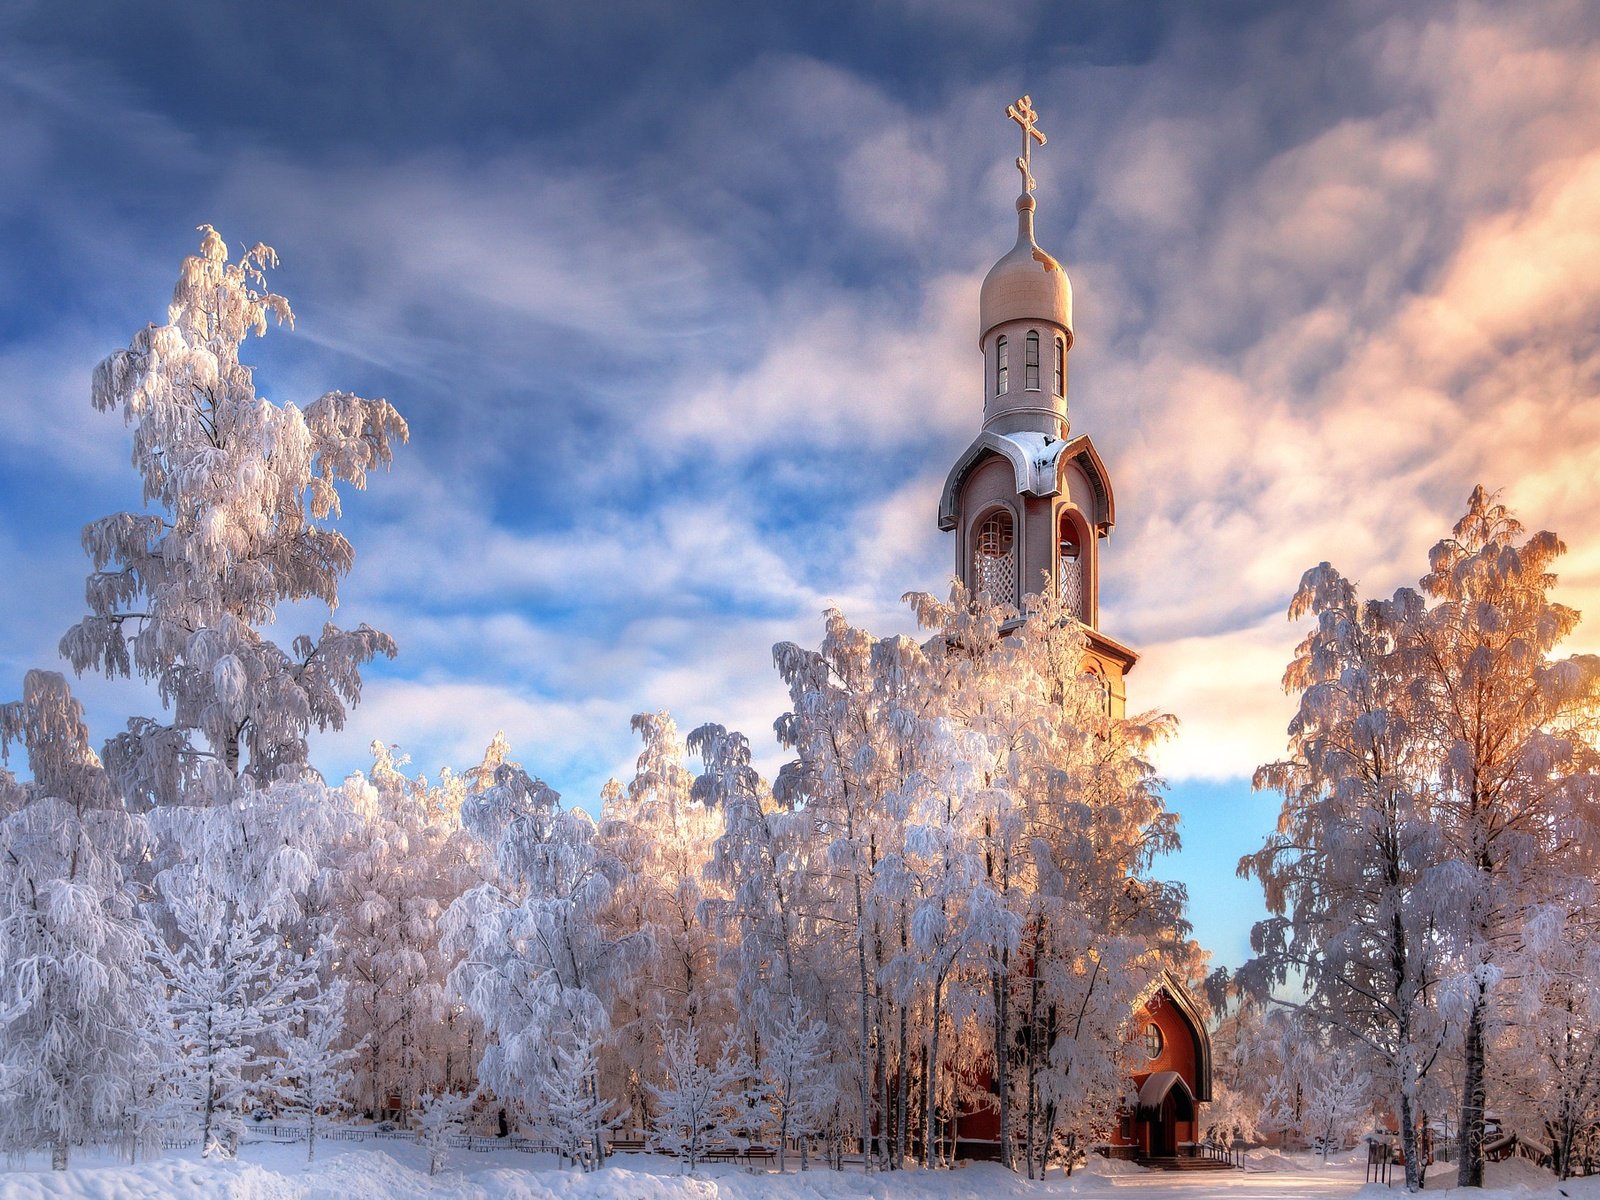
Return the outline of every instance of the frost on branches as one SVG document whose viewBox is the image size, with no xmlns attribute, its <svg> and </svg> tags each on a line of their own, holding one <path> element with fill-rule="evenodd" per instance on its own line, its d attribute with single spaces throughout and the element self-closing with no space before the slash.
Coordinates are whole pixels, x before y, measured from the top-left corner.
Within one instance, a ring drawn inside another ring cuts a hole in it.
<svg viewBox="0 0 1600 1200">
<path fill-rule="evenodd" d="M 818 651 L 783 644 L 774 651 L 794 706 L 778 723 L 779 738 L 798 753 L 775 788 L 777 803 L 804 815 L 811 908 L 850 937 L 834 940 L 826 971 L 850 985 L 854 1127 L 869 1163 L 896 1164 L 907 1154 L 915 1113 L 926 1159 L 932 1162 L 963 1102 L 956 1063 L 985 1062 L 997 1091 L 1003 1160 L 1036 1173 L 1055 1152 L 1070 1158 L 1084 1136 L 1104 1134 L 1125 1084 L 1126 1025 L 1164 964 L 1188 968 L 1181 891 L 1146 877 L 1153 856 L 1176 845 L 1176 827 L 1143 752 L 1170 725 L 1170 718 L 1112 719 L 1083 670 L 1083 634 L 1049 596 L 1031 598 L 1026 621 L 1003 630 L 1014 613 L 958 591 L 949 604 L 911 596 L 930 640 L 875 639 L 833 612 Z"/>
<path fill-rule="evenodd" d="M 1506 971 L 1521 959 L 1530 980 L 1541 976 L 1526 952 L 1550 910 L 1576 912 L 1593 880 L 1587 850 L 1597 836 L 1597 717 L 1600 713 L 1600 659 L 1584 654 L 1555 659 L 1554 649 L 1576 626 L 1579 614 L 1551 600 L 1553 562 L 1565 549 L 1553 533 L 1527 534 L 1497 497 L 1477 488 L 1451 535 L 1434 547 L 1420 587 L 1366 603 L 1328 563 L 1307 572 L 1289 614 L 1316 618 L 1284 680 L 1301 698 L 1286 761 L 1263 768 L 1256 781 L 1285 793 L 1280 831 L 1240 867 L 1262 880 L 1273 917 L 1257 927 L 1246 980 L 1261 988 L 1302 973 L 1308 989 L 1307 1012 L 1365 1047 L 1399 1117 L 1410 1189 L 1421 1188 L 1420 1123 L 1424 1083 L 1443 1058 L 1459 1068 L 1460 1185 L 1482 1184 L 1484 1116 L 1497 1041 L 1511 1055 L 1533 1049 L 1516 1035 L 1515 994 Z M 1562 1004 L 1558 975 L 1551 975 L 1552 1002 Z"/>
<path fill-rule="evenodd" d="M 350 569 L 354 549 L 327 522 L 339 512 L 338 483 L 362 487 L 371 468 L 389 463 L 394 442 L 406 440 L 406 424 L 388 403 L 331 391 L 302 410 L 257 396 L 251 369 L 238 358 L 244 339 L 293 318 L 286 299 L 265 290 L 264 272 L 277 261 L 271 248 L 258 245 L 232 263 L 217 231 L 205 225 L 200 255 L 186 258 L 164 326 L 149 325 L 95 370 L 92 401 L 99 410 L 120 410 L 133 431 L 133 464 L 143 480 L 144 501 L 158 511 L 116 513 L 88 524 L 82 538 L 94 568 L 85 587 L 91 613 L 64 635 L 61 650 L 75 668 L 154 681 L 171 719 L 137 718 L 108 748 L 107 764 L 128 798 L 148 803 L 209 803 L 227 791 L 221 784 L 243 773 L 259 785 L 303 773 L 309 729 L 338 729 L 360 690 L 360 667 L 376 655 L 395 653 L 390 637 L 365 625 L 349 631 L 327 623 L 317 639 L 301 636 L 287 651 L 259 634 L 282 603 L 312 599 L 336 608 L 338 580 Z"/>
<path fill-rule="evenodd" d="M 148 1071 L 132 1109 L 150 1117 L 193 1119 L 202 1129 L 207 1153 L 233 1150 L 244 1105 L 265 1086 L 292 1019 L 315 997 L 332 962 L 325 945 L 332 868 L 324 851 L 355 819 L 347 789 L 328 789 L 305 759 L 311 729 L 338 729 L 360 692 L 362 665 L 395 649 L 389 637 L 364 625 L 350 631 L 331 624 L 285 649 L 259 633 L 284 605 L 306 600 L 333 609 L 354 551 L 330 523 L 338 516 L 340 483 L 360 488 L 408 431 L 389 404 L 331 391 L 303 410 L 263 399 L 239 353 L 245 338 L 292 318 L 287 302 L 265 288 L 265 271 L 277 262 L 270 247 L 257 246 L 232 263 L 221 237 L 206 225 L 199 255 L 185 259 L 164 326 L 149 326 L 95 370 L 92 399 L 98 409 L 120 411 L 130 428 L 146 511 L 114 514 L 88 524 L 82 539 L 93 566 L 85 589 L 90 613 L 62 637 L 61 651 L 76 670 L 139 677 L 155 684 L 164 717 L 137 717 L 105 747 L 106 775 L 128 809 L 146 813 L 155 839 L 151 853 L 134 858 L 147 893 L 150 1007 L 140 1056 Z"/>
<path fill-rule="evenodd" d="M 608 997 L 637 966 L 645 945 L 635 931 L 610 927 L 602 920 L 621 872 L 621 864 L 598 837 L 593 819 L 581 810 L 563 809 L 558 794 L 514 764 L 505 761 L 496 768 L 493 784 L 468 800 L 463 812 L 465 823 L 491 850 L 494 878 L 468 891 L 451 906 L 444 923 L 448 948 L 461 957 L 450 977 L 451 985 L 491 1035 L 480 1066 L 480 1080 L 505 1102 L 521 1105 L 531 1118 L 546 1119 L 553 1075 L 563 1069 L 563 1053 L 584 1055 L 609 1031 Z M 598 1070 L 581 1081 L 594 1112 L 602 1111 Z M 588 1131 L 596 1162 L 604 1158 L 600 1124 Z"/>
<path fill-rule="evenodd" d="M 147 845 L 143 821 L 126 810 L 89 746 L 81 708 L 59 674 L 30 670 L 20 700 L 0 705 L 0 753 L 22 745 L 33 782 L 22 783 L 0 769 L 0 1143 L 8 1153 L 48 1147 L 56 1170 L 66 1168 L 71 1145 L 133 1133 L 125 1124 L 139 1065 L 144 940 L 124 862 L 137 862 Z"/>
<path fill-rule="evenodd" d="M 353 1098 L 373 1118 L 385 1115 L 392 1097 L 402 1113 L 412 1110 L 421 1092 L 471 1090 L 481 1038 L 476 1022 L 448 997 L 446 978 L 453 962 L 441 943 L 439 921 L 450 904 L 483 876 L 479 844 L 461 826 L 461 808 L 468 794 L 469 778 L 444 771 L 436 784 L 403 774 L 404 759 L 396 759 L 387 745 L 375 741 L 370 782 L 351 784 L 353 819 L 329 853 L 336 866 L 330 904 L 342 976 L 347 986 L 347 1023 L 353 1040 L 362 1041 Z"/>
<path fill-rule="evenodd" d="M 419 1096 L 418 1134 L 420 1142 L 428 1152 L 430 1176 L 438 1174 L 447 1160 L 450 1141 L 462 1132 L 469 1112 L 476 1099 L 475 1093 L 427 1092 Z"/>
<path fill-rule="evenodd" d="M 174 1114 L 197 1122 L 205 1157 L 236 1155 L 246 1112 L 271 1092 L 270 1066 L 302 1016 L 306 996 L 316 990 L 321 956 L 300 956 L 286 945 L 268 912 L 248 914 L 207 883 L 205 868 L 198 865 L 169 870 L 161 885 L 172 936 L 153 933 L 151 953 L 158 981 L 153 1026 Z"/>
<path fill-rule="evenodd" d="M 345 984 L 338 979 L 304 1003 L 300 1033 L 285 1032 L 280 1035 L 281 1054 L 273 1089 L 286 1116 L 303 1124 L 306 1134 L 308 1162 L 314 1161 L 318 1130 L 333 1122 L 349 1108 L 347 1097 L 352 1090 L 351 1067 L 360 1054 L 361 1046 L 345 1047 Z"/>
</svg>

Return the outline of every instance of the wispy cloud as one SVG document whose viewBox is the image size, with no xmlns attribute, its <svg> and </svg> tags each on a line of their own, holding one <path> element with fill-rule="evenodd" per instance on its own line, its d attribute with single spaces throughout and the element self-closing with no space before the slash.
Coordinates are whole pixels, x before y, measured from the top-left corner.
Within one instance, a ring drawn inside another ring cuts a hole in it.
<svg viewBox="0 0 1600 1200">
<path fill-rule="evenodd" d="M 883 4 L 856 18 L 869 40 L 902 29 L 941 70 L 911 77 L 862 58 L 822 58 L 804 35 L 761 25 L 748 52 L 703 61 L 677 42 L 601 95 L 510 115 L 506 98 L 474 98 L 471 78 L 511 79 L 501 56 L 458 28 L 467 74 L 446 74 L 455 93 L 402 137 L 403 111 L 390 122 L 357 104 L 297 148 L 334 84 L 308 84 L 303 110 L 211 122 L 108 70 L 98 51 L 46 54 L 0 64 L 0 102 L 19 133 L 0 147 L 4 247 L 54 245 L 27 282 L 36 298 L 6 301 L 0 379 L 5 461 L 76 476 L 115 472 L 121 432 L 78 394 L 94 360 L 158 317 L 189 225 L 276 242 L 301 323 L 251 346 L 274 399 L 306 400 L 333 385 L 389 395 L 412 420 L 415 442 L 370 493 L 346 507 L 359 555 L 340 620 L 373 620 L 402 644 L 402 659 L 371 671 L 367 699 L 347 733 L 319 744 L 330 766 L 357 765 L 371 736 L 403 742 L 428 766 L 471 759 L 504 726 L 532 767 L 580 800 L 632 758 L 626 717 L 641 708 L 678 707 L 684 723 L 717 718 L 762 738 L 782 703 L 768 648 L 778 638 L 813 639 L 829 602 L 873 628 L 904 629 L 907 588 L 943 589 L 952 551 L 933 524 L 944 469 L 978 428 L 977 285 L 989 261 L 1007 248 L 1015 186 L 1011 132 L 999 116 L 1012 87 L 1032 91 L 1052 137 L 1038 164 L 1041 236 L 1075 280 L 1079 341 L 1071 356 L 1074 430 L 1092 434 L 1111 468 L 1121 520 L 1105 556 L 1107 630 L 1141 646 L 1133 702 L 1179 713 L 1186 730 L 1162 761 L 1174 778 L 1236 779 L 1282 747 L 1285 702 L 1277 683 L 1296 633 L 1281 617 L 1304 568 L 1326 557 L 1378 593 L 1412 581 L 1474 482 L 1505 486 L 1530 523 L 1566 532 L 1570 599 L 1600 608 L 1600 548 L 1593 544 L 1590 481 L 1600 475 L 1600 52 L 1579 6 L 1553 2 L 1513 10 L 1423 4 L 1381 12 L 1355 3 L 1211 26 L 1181 14 L 1154 19 L 1096 10 L 1025 75 L 971 52 L 1013 38 L 963 4 Z M 30 522 L 30 538 L 0 542 L 0 564 L 13 581 L 82 566 L 38 549 L 53 528 L 65 544 L 100 510 L 136 500 L 130 475 L 43 515 L 35 477 L 0 494 L 8 520 Z M 137 212 L 95 181 L 93 154 L 104 152 L 112 177 L 131 181 Z M 1024 10 L 1007 12 L 1045 46 L 1058 32 Z M 0 281 L 23 297 L 24 277 L 0 254 Z M 556 22 L 548 46 L 582 43 L 581 30 Z M 668 16 L 640 16 L 663 40 Z"/>
</svg>

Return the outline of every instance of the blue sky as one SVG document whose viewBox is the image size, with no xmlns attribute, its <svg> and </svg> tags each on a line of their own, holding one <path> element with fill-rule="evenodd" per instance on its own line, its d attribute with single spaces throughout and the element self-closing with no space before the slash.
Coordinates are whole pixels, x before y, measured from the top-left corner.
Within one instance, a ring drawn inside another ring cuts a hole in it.
<svg viewBox="0 0 1600 1200">
<path fill-rule="evenodd" d="M 344 511 L 358 557 L 338 618 L 392 631 L 402 655 L 374 670 L 349 728 L 317 745 L 330 776 L 362 766 L 373 737 L 399 743 L 424 768 L 468 765 L 500 728 L 526 764 L 579 804 L 632 762 L 628 715 L 649 707 L 746 728 L 775 762 L 769 725 L 784 705 L 769 646 L 816 639 L 827 603 L 883 633 L 908 628 L 901 592 L 944 589 L 954 551 L 934 522 L 939 482 L 980 421 L 977 283 L 1011 241 L 1015 143 L 1004 105 L 1030 92 L 1051 143 L 1036 155 L 1040 239 L 1074 278 L 1077 326 L 1069 395 L 1074 429 L 1094 436 L 1116 485 L 1119 521 L 1104 561 L 1103 627 L 1142 650 L 1130 702 L 1175 711 L 1184 731 L 1161 757 L 1188 846 L 1168 867 L 1190 885 L 1199 936 L 1233 964 L 1260 903 L 1232 866 L 1268 829 L 1276 804 L 1247 790 L 1251 769 L 1281 751 L 1288 706 L 1277 685 L 1297 635 L 1281 616 L 1301 571 L 1327 557 L 1376 593 L 1413 581 L 1475 482 L 1503 487 L 1528 524 L 1564 534 L 1568 601 L 1600 597 L 1600 548 L 1591 517 L 1600 460 L 1600 21 L 1586 3 L 1049 4 L 892 0 L 847 5 L 555 4 L 11 4 L 0 16 L 0 681 L 56 661 L 55 642 L 81 611 L 82 523 L 139 500 L 121 423 L 88 407 L 89 370 L 163 309 L 196 224 L 277 247 L 298 324 L 249 348 L 266 396 L 305 403 L 330 387 L 388 396 L 411 421 L 413 444 Z M 135 684 L 80 683 L 100 737 L 152 703 Z M 326 614 L 285 612 L 283 638 Z"/>
</svg>

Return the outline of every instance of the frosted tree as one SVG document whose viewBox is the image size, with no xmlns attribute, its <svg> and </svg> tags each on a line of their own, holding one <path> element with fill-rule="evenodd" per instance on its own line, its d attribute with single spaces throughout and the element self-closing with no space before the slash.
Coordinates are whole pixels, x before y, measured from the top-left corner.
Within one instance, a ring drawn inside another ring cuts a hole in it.
<svg viewBox="0 0 1600 1200">
<path fill-rule="evenodd" d="M 149 872 L 162 878 L 158 953 L 169 984 L 195 970 L 235 971 L 244 946 L 287 940 L 303 960 L 319 933 L 304 923 L 315 886 L 326 878 L 319 856 L 340 808 L 305 762 L 310 730 L 338 729 L 360 692 L 362 667 L 377 655 L 393 655 L 392 640 L 366 625 L 346 630 L 330 624 L 283 647 L 259 633 L 280 612 L 302 600 L 334 609 L 354 550 L 331 525 L 340 510 L 339 484 L 360 488 L 408 431 L 389 403 L 330 391 L 303 410 L 262 398 L 239 350 L 249 335 L 293 318 L 286 300 L 266 289 L 265 272 L 277 262 L 272 249 L 257 245 L 232 262 L 221 236 L 205 225 L 199 254 L 185 259 L 164 324 L 148 326 L 95 370 L 91 400 L 102 411 L 120 411 L 132 431 L 132 462 L 143 483 L 144 511 L 113 514 L 88 524 L 82 538 L 93 567 L 85 588 L 89 614 L 62 637 L 61 652 L 75 668 L 153 682 L 165 716 L 134 718 L 105 748 L 106 769 L 132 808 L 151 808 L 159 841 Z M 228 1082 L 200 1104 L 208 1117 L 235 1104 L 234 1064 L 251 1061 L 250 1013 L 224 1024 L 240 1033 L 226 1048 L 207 1035 Z M 189 948 L 172 939 L 185 926 L 209 940 Z"/>
<path fill-rule="evenodd" d="M 1324 1163 L 1335 1146 L 1344 1147 L 1354 1135 L 1369 1127 L 1372 1108 L 1372 1081 L 1356 1055 L 1334 1051 L 1321 1058 L 1310 1073 L 1304 1091 L 1303 1127 L 1321 1143 Z"/>
<path fill-rule="evenodd" d="M 207 872 L 198 865 L 172 867 L 161 879 L 168 930 L 151 930 L 151 955 L 156 975 L 153 1032 L 178 1110 L 199 1127 L 204 1157 L 232 1157 L 237 1151 L 243 1118 L 253 1100 L 271 1089 L 267 1070 L 304 1010 L 306 996 L 314 992 L 322 962 L 319 954 L 302 957 L 287 947 L 268 910 L 247 914 L 208 884 Z"/>
<path fill-rule="evenodd" d="M 375 1116 L 395 1097 L 402 1112 L 411 1110 L 420 1091 L 453 1088 L 475 1068 L 472 1024 L 455 1010 L 446 993 L 450 961 L 440 943 L 439 923 L 444 911 L 466 888 L 482 880 L 476 843 L 461 827 L 460 811 L 468 781 L 445 770 L 436 784 L 403 774 L 404 760 L 396 760 L 384 743 L 374 742 L 371 786 L 353 788 L 357 820 L 329 854 L 336 863 L 333 908 L 342 977 L 348 982 L 349 1030 L 366 1045 L 358 1070 L 358 1096 Z"/>
<path fill-rule="evenodd" d="M 830 905 L 829 919 L 848 931 L 855 1009 L 855 1079 L 864 1170 L 889 1159 L 890 1083 L 896 1077 L 889 1059 L 894 1042 L 890 996 L 878 983 L 886 948 L 900 940 L 894 926 L 910 917 L 902 905 L 883 906 L 875 893 L 876 875 L 899 831 L 894 812 L 904 804 L 902 787 L 909 769 L 914 723 L 902 715 L 923 697 L 914 685 L 921 649 L 909 638 L 879 639 L 849 624 L 838 610 L 828 611 L 821 645 L 815 652 L 787 642 L 774 647 L 775 662 L 790 691 L 792 709 L 775 723 L 780 742 L 798 754 L 781 772 L 775 790 L 780 804 L 805 813 L 812 871 L 822 874 L 815 892 Z"/>
<path fill-rule="evenodd" d="M 796 910 L 796 894 L 802 885 L 796 867 L 803 860 L 805 819 L 777 805 L 768 786 L 753 766 L 748 738 L 717 724 L 707 724 L 690 733 L 688 749 L 702 757 L 703 769 L 693 784 L 693 796 L 722 816 L 721 830 L 712 848 L 709 870 L 723 890 L 711 903 L 739 994 L 746 999 L 740 1016 L 749 1017 L 778 1010 L 786 1012 L 803 974 L 801 919 Z"/>
<path fill-rule="evenodd" d="M 1207 1136 L 1226 1142 L 1237 1136 L 1251 1142 L 1265 1134 L 1261 1113 L 1267 1081 L 1278 1071 L 1278 1030 L 1287 1018 L 1286 1010 L 1269 1003 L 1257 1003 L 1249 994 L 1237 993 L 1217 1000 L 1222 1011 L 1211 1034 L 1213 1050 L 1213 1102 L 1206 1108 Z"/>
<path fill-rule="evenodd" d="M 418 1096 L 418 1114 L 416 1120 L 419 1140 L 429 1155 L 429 1176 L 437 1175 L 446 1165 L 451 1141 L 462 1134 L 470 1111 L 477 1098 L 476 1093 L 460 1093 L 427 1091 Z"/>
<path fill-rule="evenodd" d="M 661 1031 L 690 1023 L 725 1024 L 733 1018 L 730 984 L 721 971 L 712 914 L 721 890 L 706 871 L 723 824 L 721 814 L 694 797 L 694 779 L 684 764 L 685 747 L 668 713 L 637 714 L 631 723 L 644 742 L 632 781 L 603 799 L 599 835 L 621 869 L 605 921 L 616 937 L 627 937 L 650 950 L 643 969 L 615 980 L 613 1040 L 619 1044 L 634 1103 L 642 1109 L 648 1096 L 641 1084 L 658 1077 Z"/>
<path fill-rule="evenodd" d="M 293 319 L 287 300 L 265 289 L 265 271 L 278 261 L 270 247 L 258 245 L 231 263 L 222 237 L 205 225 L 200 254 L 185 259 L 165 324 L 148 326 L 95 370 L 92 397 L 97 409 L 120 411 L 133 430 L 133 462 L 143 481 L 145 503 L 158 511 L 113 513 L 86 526 L 82 540 L 95 568 L 85 587 L 91 613 L 65 634 L 61 649 L 74 668 L 149 679 L 171 712 L 170 722 L 139 717 L 108 748 L 106 763 L 129 797 L 158 803 L 209 802 L 218 796 L 218 776 L 230 780 L 243 773 L 262 784 L 303 771 L 309 729 L 338 729 L 360 690 L 360 667 L 376 655 L 395 653 L 391 638 L 365 625 L 347 631 L 326 623 L 319 637 L 300 636 L 286 651 L 257 632 L 284 603 L 311 599 L 335 608 L 338 582 L 354 561 L 351 544 L 326 523 L 339 513 L 338 483 L 362 487 L 371 468 L 389 463 L 393 444 L 407 437 L 406 425 L 389 403 L 331 391 L 302 410 L 265 401 L 238 352 L 248 335 Z"/>
<path fill-rule="evenodd" d="M 770 1031 L 764 1065 L 767 1098 L 778 1143 L 779 1172 L 786 1170 L 787 1145 L 790 1139 L 798 1139 L 802 1147 L 802 1170 L 806 1162 L 804 1146 L 819 1131 L 838 1100 L 832 1069 L 825 1052 L 827 1029 L 822 1022 L 808 1016 L 796 998 Z"/>
<path fill-rule="evenodd" d="M 1597 835 L 1597 801 L 1600 795 L 1600 657 L 1585 654 L 1554 659 L 1554 648 L 1577 626 L 1579 613 L 1549 598 L 1557 579 L 1550 568 L 1566 548 L 1552 532 L 1525 535 L 1522 526 L 1497 498 L 1478 487 L 1451 535 L 1433 548 L 1412 633 L 1420 731 L 1431 750 L 1436 809 L 1460 885 L 1451 908 L 1462 916 L 1458 956 L 1467 986 L 1458 1184 L 1481 1187 L 1487 1044 L 1495 982 L 1504 975 L 1497 962 L 1520 935 L 1528 913 L 1582 868 L 1581 856 Z"/>
<path fill-rule="evenodd" d="M 1600 939 L 1589 916 L 1596 899 L 1592 882 L 1575 888 L 1568 904 L 1539 906 L 1531 912 L 1509 963 L 1511 1010 L 1500 1052 L 1505 1064 L 1499 1072 L 1498 1105 L 1522 1129 L 1541 1130 L 1549 1140 L 1554 1167 L 1560 1179 L 1571 1178 L 1600 1150 L 1592 1141 L 1600 1115 L 1600 991 L 1594 984 L 1600 977 Z"/>
<path fill-rule="evenodd" d="M 146 848 L 145 824 L 126 810 L 89 746 L 81 708 L 59 674 L 30 670 L 20 700 L 0 705 L 0 753 L 18 744 L 25 748 L 32 781 L 24 784 L 0 769 L 0 1094 L 0 1144 L 10 1153 L 49 1147 L 54 1169 L 65 1169 L 72 1144 L 120 1132 L 140 1072 L 138 1032 L 143 1021 L 143 935 L 122 863 L 136 861 Z"/>
<path fill-rule="evenodd" d="M 1438 992 L 1449 949 L 1446 891 L 1447 855 L 1433 814 L 1427 753 L 1417 725 L 1408 639 L 1420 602 L 1404 590 L 1388 601 L 1361 603 L 1353 586 L 1326 563 L 1306 573 L 1289 608 L 1290 619 L 1316 618 L 1285 674 L 1285 688 L 1301 693 L 1300 708 L 1289 728 L 1291 757 L 1257 771 L 1256 786 L 1281 790 L 1286 798 L 1278 827 L 1260 851 L 1240 861 L 1240 872 L 1261 880 L 1272 915 L 1251 933 L 1256 956 L 1240 973 L 1244 987 L 1261 997 L 1293 977 L 1303 980 L 1305 1013 L 1376 1055 L 1396 1112 L 1410 1191 L 1424 1186 L 1421 1092 L 1451 1036 L 1438 1006 Z"/>
<path fill-rule="evenodd" d="M 703 1061 L 699 1032 L 692 1025 L 683 1030 L 670 1031 L 665 1035 L 663 1062 L 665 1082 L 661 1087 L 651 1086 L 657 1103 L 652 1122 L 652 1140 L 657 1148 L 679 1156 L 691 1172 L 710 1149 L 731 1143 L 736 1134 L 735 1099 L 740 1081 L 749 1073 L 749 1064 L 730 1056 L 726 1049 L 712 1064 Z"/>
<path fill-rule="evenodd" d="M 577 1030 L 571 1038 L 552 1047 L 552 1069 L 539 1077 L 541 1124 L 557 1147 L 557 1152 L 567 1161 L 591 1171 L 601 1165 L 596 1150 L 604 1134 L 619 1123 L 619 1118 L 611 1115 L 612 1104 L 602 1097 L 598 1088 L 599 1068 L 594 1040 L 586 1030 Z"/>
<path fill-rule="evenodd" d="M 360 1047 L 345 1046 L 345 984 L 339 979 L 304 1000 L 301 1032 L 281 1035 L 273 1090 L 282 1099 L 284 1114 L 305 1124 L 308 1162 L 313 1161 L 318 1130 L 347 1110 L 353 1064 L 360 1055 Z"/>
<path fill-rule="evenodd" d="M 541 1083 L 561 1067 L 555 1049 L 604 1037 L 609 1027 L 609 1002 L 614 981 L 636 969 L 648 948 L 635 936 L 613 937 L 602 922 L 621 869 L 597 839 L 594 821 L 581 810 L 562 809 L 558 794 L 513 763 L 503 762 L 494 770 L 495 783 L 469 798 L 462 813 L 467 827 L 489 847 L 496 879 L 471 889 L 452 905 L 444 920 L 446 950 L 461 955 L 450 976 L 451 987 L 473 1011 L 490 1037 L 480 1068 L 481 1081 L 503 1099 L 540 1113 Z M 603 1160 L 604 1146 L 596 1134 L 593 1157 Z M 599 1101 L 597 1078 L 590 1099 Z"/>
</svg>

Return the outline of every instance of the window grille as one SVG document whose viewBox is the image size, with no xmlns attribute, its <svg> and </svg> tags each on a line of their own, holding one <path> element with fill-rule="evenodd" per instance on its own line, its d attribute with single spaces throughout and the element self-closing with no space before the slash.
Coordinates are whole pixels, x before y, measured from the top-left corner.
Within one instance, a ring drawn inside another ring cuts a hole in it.
<svg viewBox="0 0 1600 1200">
<path fill-rule="evenodd" d="M 986 518 L 979 528 L 974 550 L 973 592 L 987 593 L 993 602 L 1014 603 L 1016 572 L 1013 522 L 1009 512 L 1000 510 Z"/>
<path fill-rule="evenodd" d="M 1025 342 L 1025 390 L 1040 390 L 1040 340 L 1038 332 L 1029 332 Z"/>
<path fill-rule="evenodd" d="M 1154 1060 L 1160 1056 L 1164 1045 L 1164 1040 L 1159 1026 L 1152 1022 L 1147 1025 L 1144 1033 L 1145 1051 L 1149 1059 Z"/>
<path fill-rule="evenodd" d="M 1067 615 L 1082 620 L 1086 614 L 1083 602 L 1083 570 L 1081 561 L 1075 554 L 1070 557 L 1064 552 L 1060 560 L 1059 581 L 1061 604 Z"/>
<path fill-rule="evenodd" d="M 996 348 L 997 353 L 996 362 L 995 391 L 996 396 L 1006 393 L 1008 387 L 1008 345 L 1006 336 L 1002 336 L 997 339 Z"/>
<path fill-rule="evenodd" d="M 1058 552 L 1058 580 L 1059 598 L 1067 614 L 1080 620 L 1087 618 L 1084 571 L 1076 526 L 1064 513 L 1061 518 Z"/>
</svg>

